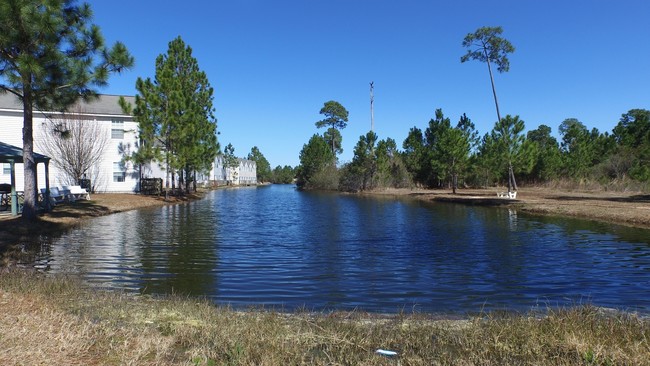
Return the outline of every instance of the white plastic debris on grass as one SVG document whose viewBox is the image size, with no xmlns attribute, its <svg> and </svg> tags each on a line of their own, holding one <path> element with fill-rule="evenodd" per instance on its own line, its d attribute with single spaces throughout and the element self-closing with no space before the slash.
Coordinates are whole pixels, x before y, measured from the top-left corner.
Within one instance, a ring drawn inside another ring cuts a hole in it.
<svg viewBox="0 0 650 366">
<path fill-rule="evenodd" d="M 389 357 L 394 357 L 398 355 L 398 353 L 394 351 L 387 350 L 381 349 L 377 349 L 376 352 L 378 354 Z"/>
</svg>

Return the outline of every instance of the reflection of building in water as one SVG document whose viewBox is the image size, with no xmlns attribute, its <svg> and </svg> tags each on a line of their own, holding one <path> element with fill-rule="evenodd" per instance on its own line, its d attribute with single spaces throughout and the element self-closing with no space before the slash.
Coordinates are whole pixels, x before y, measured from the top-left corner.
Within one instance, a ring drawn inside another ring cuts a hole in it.
<svg viewBox="0 0 650 366">
<path fill-rule="evenodd" d="M 511 230 L 515 230 L 517 227 L 517 211 L 514 209 L 509 208 L 508 210 L 509 216 L 509 226 Z"/>
</svg>

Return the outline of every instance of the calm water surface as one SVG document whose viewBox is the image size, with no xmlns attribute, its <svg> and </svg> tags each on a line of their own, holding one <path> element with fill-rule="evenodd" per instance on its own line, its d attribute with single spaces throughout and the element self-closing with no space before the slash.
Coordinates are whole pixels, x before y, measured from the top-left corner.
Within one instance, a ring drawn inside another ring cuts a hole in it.
<svg viewBox="0 0 650 366">
<path fill-rule="evenodd" d="M 172 293 L 205 296 L 220 304 L 230 304 L 236 307 L 265 306 L 290 310 L 299 307 L 318 310 L 358 308 L 382 312 L 413 311 L 462 313 L 496 309 L 525 310 L 538 306 L 558 306 L 582 303 L 647 312 L 650 307 L 650 231 L 567 219 L 553 219 L 528 216 L 506 209 L 423 202 L 405 199 L 362 197 L 325 193 L 299 192 L 292 186 L 274 186 L 213 191 L 203 200 L 181 205 L 133 211 L 93 219 L 77 229 L 45 245 L 35 266 L 51 273 L 76 272 L 93 285 L 143 293 Z"/>
</svg>

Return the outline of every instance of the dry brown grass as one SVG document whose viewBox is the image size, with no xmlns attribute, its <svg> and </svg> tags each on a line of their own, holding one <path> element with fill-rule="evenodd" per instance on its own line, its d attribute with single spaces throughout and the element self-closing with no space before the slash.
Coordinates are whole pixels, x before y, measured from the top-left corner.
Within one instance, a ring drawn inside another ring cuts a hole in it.
<svg viewBox="0 0 650 366">
<path fill-rule="evenodd" d="M 223 307 L 216 307 L 206 301 L 188 298 L 155 298 L 87 290 L 72 278 L 44 278 L 33 273 L 11 272 L 0 276 L 0 365 L 46 364 L 67 365 L 298 365 L 429 365 L 650 365 L 650 321 L 635 315 L 603 310 L 587 306 L 539 313 L 494 315 L 486 314 L 465 320 L 436 320 L 424 315 L 379 316 L 360 313 L 343 313 L 323 314 L 303 313 L 285 314 L 260 310 L 240 312 Z M 379 348 L 399 351 L 398 359 L 388 359 L 374 353 Z"/>
</svg>

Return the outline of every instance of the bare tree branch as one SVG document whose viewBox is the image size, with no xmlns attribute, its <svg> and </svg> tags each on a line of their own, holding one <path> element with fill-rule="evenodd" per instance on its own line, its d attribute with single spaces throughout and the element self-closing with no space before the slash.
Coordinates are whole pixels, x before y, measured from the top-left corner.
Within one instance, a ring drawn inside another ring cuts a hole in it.
<svg viewBox="0 0 650 366">
<path fill-rule="evenodd" d="M 39 147 L 43 152 L 51 157 L 54 165 L 63 172 L 63 179 L 69 184 L 77 184 L 80 179 L 86 177 L 97 178 L 97 171 L 96 167 L 100 166 L 103 160 L 103 155 L 110 141 L 107 130 L 98 123 L 87 117 L 85 112 L 79 107 L 72 112 L 66 113 L 59 118 L 47 120 L 42 138 L 38 140 Z"/>
</svg>

